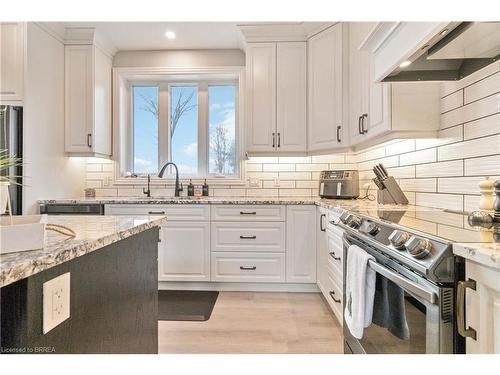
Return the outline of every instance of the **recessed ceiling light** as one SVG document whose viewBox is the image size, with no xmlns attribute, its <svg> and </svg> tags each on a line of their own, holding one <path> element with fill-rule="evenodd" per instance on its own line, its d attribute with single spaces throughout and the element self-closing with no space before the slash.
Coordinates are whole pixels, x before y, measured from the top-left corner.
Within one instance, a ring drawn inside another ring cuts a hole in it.
<svg viewBox="0 0 500 375">
<path fill-rule="evenodd" d="M 412 62 L 408 60 L 404 61 L 399 65 L 402 68 L 409 67 L 407 66 L 411 65 Z"/>
<path fill-rule="evenodd" d="M 172 31 L 169 31 L 165 32 L 165 37 L 169 39 L 175 39 L 176 36 L 174 32 Z"/>
</svg>

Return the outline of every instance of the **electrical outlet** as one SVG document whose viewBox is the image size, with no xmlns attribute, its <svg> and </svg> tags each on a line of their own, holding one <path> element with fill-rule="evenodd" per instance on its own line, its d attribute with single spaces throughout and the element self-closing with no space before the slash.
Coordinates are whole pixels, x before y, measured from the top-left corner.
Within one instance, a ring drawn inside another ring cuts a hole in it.
<svg viewBox="0 0 500 375">
<path fill-rule="evenodd" d="M 280 187 L 280 178 L 274 178 L 274 187 Z"/>
<path fill-rule="evenodd" d="M 258 178 L 249 178 L 249 187 L 260 187 L 259 180 Z"/>
<path fill-rule="evenodd" d="M 43 333 L 45 334 L 70 317 L 70 273 L 68 272 L 48 281 L 43 284 Z"/>
<path fill-rule="evenodd" d="M 110 180 L 109 176 L 105 176 L 103 182 L 103 186 L 109 186 L 110 184 Z"/>
</svg>

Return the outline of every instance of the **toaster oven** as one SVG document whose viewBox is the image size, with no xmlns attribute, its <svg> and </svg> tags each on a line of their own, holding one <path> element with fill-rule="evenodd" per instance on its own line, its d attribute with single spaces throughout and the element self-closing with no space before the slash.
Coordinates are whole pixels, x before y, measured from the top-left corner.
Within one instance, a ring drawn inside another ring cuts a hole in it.
<svg viewBox="0 0 500 375">
<path fill-rule="evenodd" d="M 340 199 L 354 199 L 359 197 L 359 180 L 358 171 L 354 170 L 332 170 L 328 171 L 322 171 L 320 175 L 319 186 L 319 196 L 323 198 Z"/>
</svg>

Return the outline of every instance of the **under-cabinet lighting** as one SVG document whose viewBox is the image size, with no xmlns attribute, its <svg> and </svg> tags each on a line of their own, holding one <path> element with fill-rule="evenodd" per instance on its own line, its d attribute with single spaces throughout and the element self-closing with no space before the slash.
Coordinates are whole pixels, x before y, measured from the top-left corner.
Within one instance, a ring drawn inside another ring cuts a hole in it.
<svg viewBox="0 0 500 375">
<path fill-rule="evenodd" d="M 165 32 L 165 37 L 169 39 L 175 39 L 176 36 L 174 32 L 172 31 L 169 31 Z"/>
<path fill-rule="evenodd" d="M 403 61 L 400 65 L 399 64 L 400 68 L 404 68 L 409 66 L 409 64 L 410 66 L 412 62 L 409 60 L 405 60 L 407 61 Z"/>
</svg>

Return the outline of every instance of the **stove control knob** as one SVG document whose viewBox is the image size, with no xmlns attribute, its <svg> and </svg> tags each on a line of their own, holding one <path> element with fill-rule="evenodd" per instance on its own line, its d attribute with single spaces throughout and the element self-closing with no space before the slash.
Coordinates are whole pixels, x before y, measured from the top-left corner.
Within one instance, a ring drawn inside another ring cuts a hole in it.
<svg viewBox="0 0 500 375">
<path fill-rule="evenodd" d="M 361 225 L 362 220 L 360 218 L 353 215 L 352 214 L 348 221 L 348 226 L 355 229 L 359 228 Z"/>
<path fill-rule="evenodd" d="M 371 235 L 375 236 L 380 230 L 380 228 L 377 224 L 373 223 L 369 223 L 366 228 L 366 232 Z"/>
<path fill-rule="evenodd" d="M 404 250 L 405 246 L 405 243 L 410 239 L 410 235 L 408 233 L 401 231 L 397 230 L 393 231 L 389 237 L 390 244 L 391 243 L 396 249 L 400 250 Z"/>
<path fill-rule="evenodd" d="M 410 254 L 415 258 L 420 259 L 427 257 L 431 253 L 432 249 L 432 243 L 427 240 L 418 238 L 413 236 L 404 244 Z"/>
</svg>

